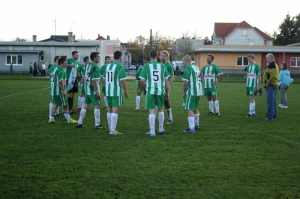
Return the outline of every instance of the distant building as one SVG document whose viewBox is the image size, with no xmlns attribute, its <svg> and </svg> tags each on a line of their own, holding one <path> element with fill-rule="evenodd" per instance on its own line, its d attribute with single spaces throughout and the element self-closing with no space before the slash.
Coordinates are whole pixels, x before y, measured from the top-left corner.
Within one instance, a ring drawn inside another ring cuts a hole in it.
<svg viewBox="0 0 300 199">
<path fill-rule="evenodd" d="M 293 73 L 300 73 L 300 48 L 295 46 L 226 46 L 224 45 L 220 46 L 208 45 L 204 45 L 199 47 L 193 51 L 194 55 L 194 60 L 196 65 L 201 68 L 207 64 L 206 60 L 207 54 L 213 54 L 215 58 L 213 62 L 222 69 L 236 71 L 243 71 L 248 64 L 247 55 L 250 54 L 254 54 L 256 63 L 257 62 L 261 67 L 263 71 L 266 66 L 266 55 L 271 52 L 275 57 L 275 61 L 279 66 L 282 62 L 286 62 L 289 70 Z"/>
<path fill-rule="evenodd" d="M 68 58 L 71 57 L 71 53 L 75 50 L 79 52 L 79 62 L 83 62 L 83 57 L 90 56 L 90 52 L 99 52 L 101 57 L 100 62 L 100 66 L 104 64 L 104 57 L 107 55 L 113 57 L 113 52 L 120 49 L 120 41 L 116 40 L 109 40 L 109 35 L 106 39 L 92 40 L 75 40 L 75 35 L 74 37 L 71 31 L 66 36 L 62 35 L 57 36 L 52 34 L 48 39 L 37 41 L 37 36 L 33 34 L 33 42 L 0 42 L 0 72 L 8 72 L 9 70 L 10 63 L 14 63 L 14 70 L 19 71 L 29 71 L 29 62 L 36 62 L 40 65 L 43 61 L 47 65 L 54 62 L 54 58 L 56 55 Z"/>
<path fill-rule="evenodd" d="M 265 33 L 256 27 L 253 27 L 246 22 L 247 21 L 243 21 L 239 23 L 215 23 L 214 28 L 213 38 L 212 41 L 212 45 L 239 45 L 260 46 L 273 46 L 273 39 Z"/>
</svg>

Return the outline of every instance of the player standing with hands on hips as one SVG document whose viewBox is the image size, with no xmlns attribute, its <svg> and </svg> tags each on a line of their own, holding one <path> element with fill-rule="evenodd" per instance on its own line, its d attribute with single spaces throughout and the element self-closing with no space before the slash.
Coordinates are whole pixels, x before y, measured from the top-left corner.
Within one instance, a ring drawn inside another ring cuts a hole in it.
<svg viewBox="0 0 300 199">
<path fill-rule="evenodd" d="M 216 115 L 220 117 L 219 102 L 217 99 L 217 85 L 221 82 L 223 75 L 222 71 L 221 71 L 217 65 L 213 64 L 214 58 L 214 56 L 212 55 L 207 55 L 207 61 L 208 65 L 204 66 L 202 70 L 202 73 L 204 81 L 204 96 L 208 96 L 207 97 L 209 103 L 209 107 L 210 111 L 209 111 L 208 115 L 214 115 L 214 107 L 215 105 Z M 218 75 L 218 81 L 217 79 L 216 75 L 217 77 Z"/>
<path fill-rule="evenodd" d="M 156 136 L 155 131 L 155 106 L 157 106 L 159 111 L 158 115 L 159 125 L 159 129 L 158 133 L 162 135 L 165 131 L 163 127 L 164 121 L 164 110 L 163 108 L 164 104 L 165 94 L 168 95 L 168 89 L 169 83 L 168 79 L 169 75 L 166 66 L 158 62 L 157 61 L 158 52 L 153 49 L 150 53 L 150 62 L 145 65 L 142 69 L 140 73 L 140 78 L 141 86 L 144 87 L 146 83 L 146 109 L 149 110 L 149 123 L 150 131 L 145 135 L 153 137 Z"/>
</svg>

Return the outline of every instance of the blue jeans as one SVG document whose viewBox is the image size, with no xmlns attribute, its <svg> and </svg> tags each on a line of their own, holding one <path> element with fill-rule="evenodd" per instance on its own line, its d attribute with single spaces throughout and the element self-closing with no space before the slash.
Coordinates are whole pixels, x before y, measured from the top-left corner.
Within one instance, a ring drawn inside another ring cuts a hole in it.
<svg viewBox="0 0 300 199">
<path fill-rule="evenodd" d="M 273 119 L 277 118 L 277 106 L 276 97 L 278 89 L 278 86 L 269 86 L 264 90 L 266 91 L 267 105 L 267 113 L 266 118 Z"/>
</svg>

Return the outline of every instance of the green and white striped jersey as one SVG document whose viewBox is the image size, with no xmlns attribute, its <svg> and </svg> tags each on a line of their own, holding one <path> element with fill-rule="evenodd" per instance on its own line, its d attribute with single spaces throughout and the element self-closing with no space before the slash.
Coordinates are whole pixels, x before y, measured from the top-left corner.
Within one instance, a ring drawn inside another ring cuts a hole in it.
<svg viewBox="0 0 300 199">
<path fill-rule="evenodd" d="M 171 80 L 171 76 L 175 74 L 174 73 L 173 66 L 169 63 L 171 62 L 167 62 L 165 65 L 169 74 L 169 76 L 168 80 L 170 81 Z"/>
<path fill-rule="evenodd" d="M 198 96 L 202 95 L 201 80 L 201 73 L 199 69 L 196 65 L 192 64 L 185 66 L 184 73 L 182 79 L 184 81 L 188 81 L 188 89 L 185 95 Z"/>
<path fill-rule="evenodd" d="M 120 82 L 121 80 L 125 80 L 126 78 L 125 69 L 124 71 L 124 66 L 117 62 L 112 62 L 108 64 L 103 66 L 102 65 L 101 75 L 105 80 L 105 95 L 108 96 L 112 97 L 115 96 L 122 96 L 122 86 Z"/>
<path fill-rule="evenodd" d="M 76 60 L 71 59 L 73 58 L 69 58 L 68 60 L 67 58 L 67 62 L 68 64 L 72 64 L 76 65 L 75 67 L 77 70 L 78 65 L 79 67 L 79 62 Z M 66 77 L 68 81 L 72 70 L 72 68 L 73 67 L 69 66 L 67 67 L 66 68 Z"/>
<path fill-rule="evenodd" d="M 64 69 L 59 66 L 58 66 L 54 64 L 50 69 L 50 95 L 53 96 L 59 96 L 61 93 L 62 92 L 59 86 L 59 82 L 62 81 L 63 81 L 64 85 L 65 88 L 66 84 L 66 74 Z"/>
<path fill-rule="evenodd" d="M 211 88 L 215 87 L 214 83 L 216 80 L 218 75 L 224 74 L 222 72 L 217 65 L 213 64 L 211 66 L 207 65 L 203 67 L 202 72 L 204 79 L 204 88 Z"/>
<path fill-rule="evenodd" d="M 256 63 L 252 65 L 251 64 L 247 66 L 247 71 L 246 69 L 247 74 L 247 78 L 246 85 L 248 87 L 252 87 L 256 88 L 257 87 L 258 75 L 260 75 L 261 71 L 260 66 Z"/>
<path fill-rule="evenodd" d="M 85 68 L 84 64 L 80 64 L 77 68 L 77 72 L 82 76 L 86 75 L 85 74 Z"/>
<path fill-rule="evenodd" d="M 100 70 L 97 64 L 91 62 L 87 64 L 85 68 L 84 83 L 84 88 L 87 96 L 88 95 L 93 95 L 95 91 L 94 88 L 92 80 L 96 80 L 98 85 L 99 85 L 100 79 Z M 100 86 L 98 86 L 98 90 L 97 90 L 100 94 Z"/>
<path fill-rule="evenodd" d="M 161 95 L 165 94 L 165 79 L 169 77 L 170 76 L 165 65 L 162 64 L 158 62 L 148 62 L 141 70 L 140 75 L 140 79 L 145 79 L 146 81 L 146 89 L 148 94 L 157 95 Z"/>
<path fill-rule="evenodd" d="M 49 72 L 50 76 L 50 94 L 52 97 L 55 92 L 56 94 L 56 91 L 54 91 L 54 81 L 56 81 L 55 78 L 56 77 L 54 73 L 56 72 L 57 65 L 55 64 L 53 64 L 50 68 Z M 55 89 L 58 90 L 58 88 Z"/>
</svg>

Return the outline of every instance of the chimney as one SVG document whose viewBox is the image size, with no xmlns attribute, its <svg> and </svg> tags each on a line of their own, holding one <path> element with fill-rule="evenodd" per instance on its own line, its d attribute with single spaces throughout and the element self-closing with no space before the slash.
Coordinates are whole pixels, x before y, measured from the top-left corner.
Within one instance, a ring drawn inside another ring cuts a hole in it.
<svg viewBox="0 0 300 199">
<path fill-rule="evenodd" d="M 32 41 L 35 42 L 37 42 L 37 36 L 35 35 L 32 36 Z"/>
<path fill-rule="evenodd" d="M 68 32 L 68 43 L 73 43 L 73 33 L 72 32 Z"/>
<path fill-rule="evenodd" d="M 107 36 L 107 40 L 110 40 L 110 36 L 108 34 Z"/>
</svg>

